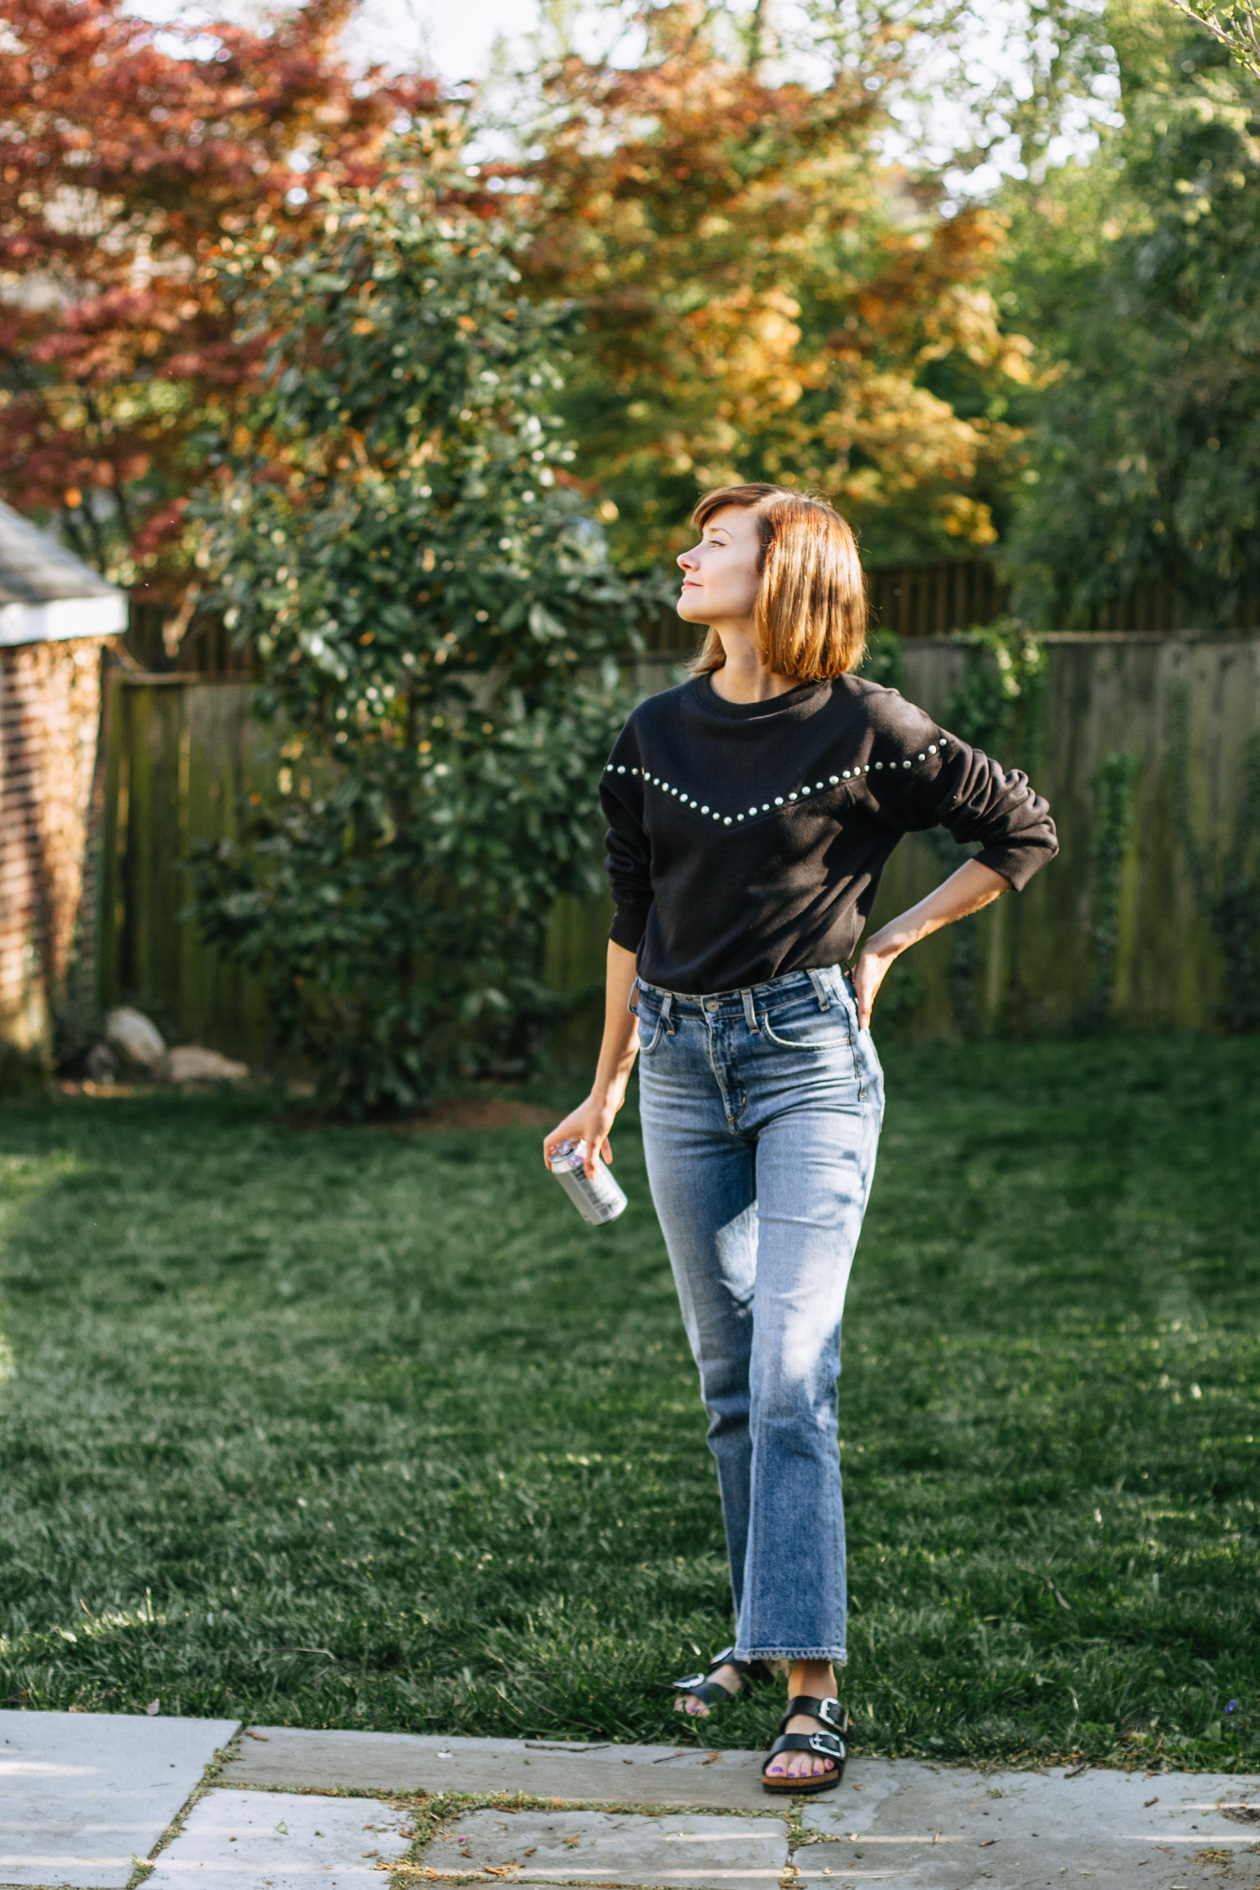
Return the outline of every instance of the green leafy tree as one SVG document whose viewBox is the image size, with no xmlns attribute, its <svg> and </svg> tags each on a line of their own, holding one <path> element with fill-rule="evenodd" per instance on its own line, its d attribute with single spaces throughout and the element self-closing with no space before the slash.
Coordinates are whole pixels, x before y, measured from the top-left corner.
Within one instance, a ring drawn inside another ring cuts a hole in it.
<svg viewBox="0 0 1260 1890">
<path fill-rule="evenodd" d="M 1012 320 L 1033 331 L 1047 373 L 1034 407 L 1035 442 L 1025 495 L 1009 547 L 1017 607 L 1051 628 L 1092 628 L 1144 586 L 1160 586 L 1182 621 L 1209 628 L 1237 623 L 1260 567 L 1260 364 L 1255 339 L 1260 310 L 1260 89 L 1207 33 L 1191 30 L 1169 7 L 1109 9 L 1122 83 L 1123 124 L 1105 137 L 1092 163 L 1072 166 L 1028 195 L 1015 221 L 1005 300 Z"/>
<path fill-rule="evenodd" d="M 443 220 L 404 176 L 393 190 L 331 195 L 318 241 L 290 248 L 273 232 L 237 244 L 229 259 L 248 320 L 271 336 L 267 381 L 224 466 L 206 550 L 231 627 L 251 641 L 264 669 L 261 708 L 285 735 L 276 794 L 250 808 L 241 836 L 200 852 L 195 905 L 208 938 L 263 972 L 279 1038 L 315 1066 L 326 1103 L 352 1115 L 417 1107 L 453 1076 L 522 1070 L 536 1046 L 549 1004 L 538 977 L 544 927 L 556 895 L 590 887 L 597 772 L 622 711 L 614 658 L 633 644 L 640 601 L 609 564 L 601 534 L 566 481 L 571 453 L 550 410 L 565 352 L 565 312 L 523 300 L 508 241 L 485 222 Z"/>
</svg>

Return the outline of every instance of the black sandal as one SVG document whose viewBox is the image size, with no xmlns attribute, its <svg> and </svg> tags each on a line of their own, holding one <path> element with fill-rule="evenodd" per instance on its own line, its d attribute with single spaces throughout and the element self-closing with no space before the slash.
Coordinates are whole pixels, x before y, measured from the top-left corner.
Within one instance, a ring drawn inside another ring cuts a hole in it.
<svg viewBox="0 0 1260 1890">
<path fill-rule="evenodd" d="M 670 1683 L 674 1691 L 694 1696 L 707 1706 L 730 1704 L 739 1696 L 720 1683 L 701 1672 Z M 736 1658 L 733 1646 L 724 1649 L 713 1657 L 708 1670 L 710 1674 L 723 1665 L 733 1666 L 745 1682 L 772 1678 L 770 1670 L 763 1660 L 742 1661 Z"/>
<path fill-rule="evenodd" d="M 767 1793 L 783 1795 L 812 1795 L 829 1790 L 839 1784 L 843 1776 L 847 1752 L 844 1735 L 851 1731 L 852 1722 L 849 1715 L 836 1698 L 819 1699 L 809 1696 L 799 1696 L 790 1700 L 762 1770 L 763 1787 Z M 832 1762 L 832 1769 L 820 1775 L 769 1777 L 766 1769 L 775 1757 L 784 1751 L 807 1751 Z M 799 1714 L 807 1715 L 819 1721 L 824 1730 L 815 1734 L 789 1733 L 784 1730 L 790 1719 Z"/>
</svg>

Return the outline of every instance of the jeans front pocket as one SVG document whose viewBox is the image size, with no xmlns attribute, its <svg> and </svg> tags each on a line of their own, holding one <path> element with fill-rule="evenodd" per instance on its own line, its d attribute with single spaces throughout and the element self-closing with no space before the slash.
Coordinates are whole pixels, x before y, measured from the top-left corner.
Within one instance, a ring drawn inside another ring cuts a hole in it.
<svg viewBox="0 0 1260 1890">
<path fill-rule="evenodd" d="M 837 1003 L 824 1011 L 811 999 L 797 999 L 767 1009 L 761 1014 L 760 1027 L 767 1043 L 799 1057 L 802 1062 L 844 1055 L 856 1074 L 858 1070 L 851 1020 L 844 1006 Z"/>
<path fill-rule="evenodd" d="M 659 1002 L 648 999 L 640 986 L 637 1007 L 639 1048 L 642 1054 L 647 1055 L 655 1051 L 661 1038 L 664 1026 L 664 1014 Z"/>
<path fill-rule="evenodd" d="M 828 1029 L 825 1014 L 818 1014 L 815 1020 L 805 1020 L 815 1026 L 802 1035 L 782 1035 L 774 1029 L 767 1012 L 761 1019 L 761 1026 L 767 1041 L 787 1050 L 819 1053 L 835 1047 L 837 1040 L 835 1021 L 831 1021 Z M 786 1020 L 782 1020 L 782 1029 L 791 1031 L 792 1025 Z M 847 1029 L 843 1032 L 845 1043 L 850 1039 Z"/>
</svg>

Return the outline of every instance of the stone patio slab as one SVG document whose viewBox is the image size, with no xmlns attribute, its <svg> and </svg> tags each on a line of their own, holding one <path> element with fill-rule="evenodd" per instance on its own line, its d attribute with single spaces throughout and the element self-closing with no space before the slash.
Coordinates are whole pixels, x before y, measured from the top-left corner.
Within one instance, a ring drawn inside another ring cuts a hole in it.
<svg viewBox="0 0 1260 1890">
<path fill-rule="evenodd" d="M 509 1872 L 514 1881 L 678 1886 L 682 1890 L 776 1884 L 788 1860 L 787 1826 L 783 1817 L 754 1819 L 693 1814 L 652 1817 L 640 1813 L 556 1812 L 479 1810 L 466 1816 L 422 1854 L 424 1871 L 451 1877 L 476 1871 Z"/>
<path fill-rule="evenodd" d="M 1181 1773 L 1150 1776 L 1098 1769 L 1071 1776 L 1063 1769 L 992 1774 L 901 1761 L 881 1764 L 878 1779 L 851 1767 L 845 1783 L 828 1802 L 809 1805 L 802 1816 L 805 1830 L 839 1840 L 799 1846 L 793 1858 L 803 1884 L 894 1879 L 920 1890 L 1017 1890 L 1091 1877 L 1090 1890 L 1165 1890 L 1214 1883 L 1224 1866 L 1240 1863 L 1260 1834 L 1260 1779 Z"/>
<path fill-rule="evenodd" d="M 138 1860 L 146 1857 L 199 1783 L 206 1767 L 237 1730 L 238 1722 L 124 1715 L 0 1711 L 0 1885 L 69 1885 L 75 1890 L 123 1890 Z"/>
<path fill-rule="evenodd" d="M 404 1812 L 371 1799 L 224 1790 L 212 1790 L 193 1807 L 184 1829 L 159 1856 L 145 1890 L 150 1890 L 246 1890 L 387 1890 L 388 1880 L 379 1866 L 393 1862 L 408 1850 L 411 1836 Z"/>
<path fill-rule="evenodd" d="M 536 1797 L 614 1804 L 768 1810 L 772 1803 L 760 1787 L 759 1771 L 764 1755 L 758 1753 L 575 1742 L 522 1741 L 261 1727 L 247 1730 L 238 1755 L 223 1771 L 224 1785 L 296 1789 L 337 1787 L 359 1791 L 406 1792 L 521 1793 Z"/>
</svg>

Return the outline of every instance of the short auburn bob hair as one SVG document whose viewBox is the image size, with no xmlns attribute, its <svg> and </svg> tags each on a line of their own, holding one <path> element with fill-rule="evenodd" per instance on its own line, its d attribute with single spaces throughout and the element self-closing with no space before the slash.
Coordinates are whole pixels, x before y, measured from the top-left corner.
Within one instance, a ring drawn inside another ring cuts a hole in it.
<svg viewBox="0 0 1260 1890">
<path fill-rule="evenodd" d="M 703 496 L 691 518 L 700 533 L 716 513 L 729 506 L 754 509 L 759 530 L 761 583 L 756 603 L 755 624 L 760 655 L 771 671 L 803 682 L 823 680 L 857 668 L 864 656 L 867 609 L 865 585 L 853 532 L 845 520 L 825 501 L 770 484 L 751 483 L 720 488 Z M 724 666 L 725 656 L 719 635 L 711 627 L 691 670 L 703 675 Z"/>
</svg>

